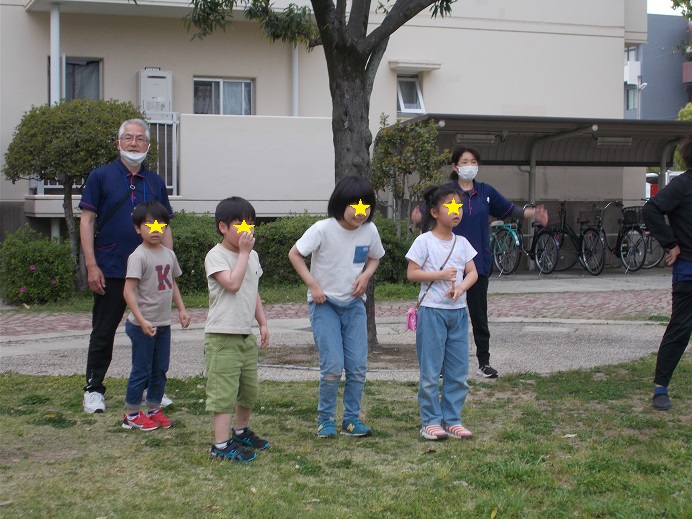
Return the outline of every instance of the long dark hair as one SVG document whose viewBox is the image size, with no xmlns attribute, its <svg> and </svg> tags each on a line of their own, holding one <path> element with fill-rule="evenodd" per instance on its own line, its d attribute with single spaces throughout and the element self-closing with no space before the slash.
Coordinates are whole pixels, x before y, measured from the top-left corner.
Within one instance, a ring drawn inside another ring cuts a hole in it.
<svg viewBox="0 0 692 519">
<path fill-rule="evenodd" d="M 423 233 L 432 230 L 436 225 L 436 219 L 432 216 L 431 211 L 433 208 L 439 211 L 439 206 L 443 198 L 451 194 L 462 196 L 457 188 L 448 184 L 432 187 L 425 191 L 424 196 L 426 207 L 422 222 L 421 228 Z"/>
<path fill-rule="evenodd" d="M 455 165 L 457 164 L 463 154 L 467 152 L 471 153 L 480 165 L 480 154 L 478 150 L 472 147 L 468 146 L 459 146 L 454 150 L 450 164 Z M 449 176 L 450 180 L 457 181 L 459 177 L 457 172 L 453 169 Z"/>
</svg>

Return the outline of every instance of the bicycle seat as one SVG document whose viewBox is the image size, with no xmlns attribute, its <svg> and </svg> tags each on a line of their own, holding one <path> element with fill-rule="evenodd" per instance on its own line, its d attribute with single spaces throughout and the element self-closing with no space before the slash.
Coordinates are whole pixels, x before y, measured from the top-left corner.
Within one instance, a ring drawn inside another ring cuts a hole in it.
<svg viewBox="0 0 692 519">
<path fill-rule="evenodd" d="M 534 228 L 543 227 L 543 225 L 539 222 L 534 221 L 533 223 L 532 221 L 532 227 Z"/>
<path fill-rule="evenodd" d="M 578 224 L 581 225 L 587 225 L 590 221 L 591 220 L 587 219 L 578 218 L 577 221 Z"/>
<path fill-rule="evenodd" d="M 491 221 L 490 226 L 491 228 L 496 227 L 502 225 L 504 225 L 504 221 L 500 220 L 497 220 L 492 222 Z"/>
</svg>

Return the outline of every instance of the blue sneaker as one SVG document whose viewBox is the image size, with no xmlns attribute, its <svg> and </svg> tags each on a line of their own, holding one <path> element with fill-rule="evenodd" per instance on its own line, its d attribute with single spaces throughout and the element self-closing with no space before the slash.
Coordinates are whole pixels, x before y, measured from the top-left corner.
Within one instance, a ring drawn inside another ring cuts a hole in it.
<svg viewBox="0 0 692 519">
<path fill-rule="evenodd" d="M 318 438 L 335 438 L 337 435 L 335 421 L 333 420 L 324 420 L 318 424 L 317 433 Z"/>
<path fill-rule="evenodd" d="M 342 422 L 342 427 L 341 434 L 360 437 L 371 436 L 373 432 L 370 428 L 365 425 L 360 419 L 356 418 L 351 420 L 345 421 Z"/>
<path fill-rule="evenodd" d="M 243 445 L 236 441 L 230 440 L 225 448 L 221 449 L 212 444 L 210 454 L 210 459 L 219 459 L 243 462 L 249 462 L 256 458 L 256 453 L 251 449 Z"/>
<path fill-rule="evenodd" d="M 232 435 L 232 440 L 242 444 L 256 450 L 262 450 L 266 449 L 270 447 L 270 443 L 256 435 L 249 427 L 244 430 L 243 434 L 239 435 L 236 432 L 233 428 Z"/>
</svg>

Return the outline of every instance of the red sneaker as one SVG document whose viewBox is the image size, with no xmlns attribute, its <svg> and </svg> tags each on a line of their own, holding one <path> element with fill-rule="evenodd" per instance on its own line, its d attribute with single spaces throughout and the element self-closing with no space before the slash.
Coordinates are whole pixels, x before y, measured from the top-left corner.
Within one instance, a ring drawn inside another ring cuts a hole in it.
<svg viewBox="0 0 692 519">
<path fill-rule="evenodd" d="M 170 428 L 172 425 L 171 421 L 166 417 L 160 408 L 156 409 L 147 413 L 147 418 L 159 426 L 165 429 Z"/>
<path fill-rule="evenodd" d="M 143 431 L 149 431 L 157 429 L 160 426 L 155 422 L 153 421 L 140 411 L 136 417 L 132 418 L 126 413 L 124 416 L 122 427 L 128 429 L 139 429 Z"/>
</svg>

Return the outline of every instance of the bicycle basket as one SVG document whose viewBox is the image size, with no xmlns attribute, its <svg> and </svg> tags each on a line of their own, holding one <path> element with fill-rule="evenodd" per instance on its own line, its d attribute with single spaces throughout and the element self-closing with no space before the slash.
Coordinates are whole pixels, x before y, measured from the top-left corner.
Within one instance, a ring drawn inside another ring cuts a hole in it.
<svg viewBox="0 0 692 519">
<path fill-rule="evenodd" d="M 626 225 L 631 225 L 640 224 L 644 223 L 642 215 L 642 206 L 633 206 L 631 207 L 625 207 L 622 209 L 623 219 L 623 223 Z"/>
</svg>

